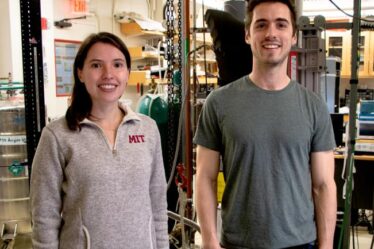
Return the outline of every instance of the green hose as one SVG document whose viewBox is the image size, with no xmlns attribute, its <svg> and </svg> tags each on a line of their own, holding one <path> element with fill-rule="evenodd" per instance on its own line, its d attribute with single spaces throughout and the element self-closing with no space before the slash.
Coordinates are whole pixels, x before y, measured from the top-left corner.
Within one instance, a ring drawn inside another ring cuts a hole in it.
<svg viewBox="0 0 374 249">
<path fill-rule="evenodd" d="M 350 210 L 351 206 L 352 184 L 353 176 L 352 172 L 354 161 L 354 155 L 353 153 L 351 159 L 350 157 L 349 168 L 349 172 L 347 182 L 345 200 L 344 212 L 342 228 L 340 232 L 339 240 L 338 249 L 342 249 L 342 246 L 343 236 L 345 232 L 345 228 L 347 227 L 348 220 L 351 218 L 349 217 L 350 213 L 351 212 L 347 212 L 347 210 Z M 349 233 L 349 228 L 348 231 Z"/>
</svg>

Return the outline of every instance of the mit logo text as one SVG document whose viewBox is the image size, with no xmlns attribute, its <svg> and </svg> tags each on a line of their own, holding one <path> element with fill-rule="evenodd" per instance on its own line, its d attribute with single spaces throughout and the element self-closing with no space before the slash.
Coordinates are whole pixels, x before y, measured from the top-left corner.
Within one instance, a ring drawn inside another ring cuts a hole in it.
<svg viewBox="0 0 374 249">
<path fill-rule="evenodd" d="M 129 135 L 129 143 L 143 143 L 145 142 L 144 135 Z"/>
</svg>

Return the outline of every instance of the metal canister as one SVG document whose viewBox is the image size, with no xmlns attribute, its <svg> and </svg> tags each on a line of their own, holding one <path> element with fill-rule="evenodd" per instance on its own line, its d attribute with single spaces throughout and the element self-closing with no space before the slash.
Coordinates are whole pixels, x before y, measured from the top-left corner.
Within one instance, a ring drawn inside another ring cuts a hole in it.
<svg viewBox="0 0 374 249">
<path fill-rule="evenodd" d="M 17 225 L 17 233 L 31 233 L 31 220 L 30 209 L 29 186 L 29 173 L 27 163 L 26 130 L 25 127 L 25 111 L 23 106 L 8 106 L 4 107 L 0 107 L 0 194 L 0 228 L 4 226 L 8 227 Z"/>
</svg>

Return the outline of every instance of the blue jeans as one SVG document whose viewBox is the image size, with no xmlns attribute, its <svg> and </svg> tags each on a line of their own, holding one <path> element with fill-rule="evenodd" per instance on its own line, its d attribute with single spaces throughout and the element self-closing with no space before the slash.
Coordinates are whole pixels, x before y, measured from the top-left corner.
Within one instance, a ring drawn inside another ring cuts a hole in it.
<svg viewBox="0 0 374 249">
<path fill-rule="evenodd" d="M 285 248 L 286 249 L 316 249 L 317 247 L 315 243 L 316 242 L 311 242 L 309 243 L 297 246 Z"/>
</svg>

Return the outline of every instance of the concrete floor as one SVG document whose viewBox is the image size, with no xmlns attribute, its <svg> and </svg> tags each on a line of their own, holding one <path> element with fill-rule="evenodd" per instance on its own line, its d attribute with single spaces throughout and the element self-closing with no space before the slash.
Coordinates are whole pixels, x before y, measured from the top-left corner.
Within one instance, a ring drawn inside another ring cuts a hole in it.
<svg viewBox="0 0 374 249">
<path fill-rule="evenodd" d="M 357 234 L 355 234 L 355 238 L 351 237 L 351 242 L 350 249 L 370 249 L 371 242 L 373 237 L 373 235 L 369 234 L 367 228 L 363 227 L 357 227 Z M 14 242 L 12 249 L 32 249 L 31 240 L 31 239 L 30 235 L 18 235 L 15 241 Z M 196 244 L 195 249 L 197 249 L 201 248 L 201 237 L 199 233 L 195 233 L 195 242 Z M 0 240 L 0 248 L 3 248 L 3 245 Z"/>
<path fill-rule="evenodd" d="M 357 227 L 357 235 L 355 232 L 354 240 L 351 234 L 350 247 L 350 249 L 370 249 L 371 243 L 373 238 L 373 234 L 369 234 L 368 229 L 365 227 Z"/>
<path fill-rule="evenodd" d="M 357 234 L 355 234 L 355 236 L 354 240 L 351 234 L 350 243 L 350 249 L 374 249 L 374 247 L 372 248 L 370 248 L 372 242 L 373 236 L 371 233 L 370 235 L 366 227 L 357 227 Z M 196 247 L 194 248 L 201 248 L 201 235 L 198 233 L 196 233 L 195 235 L 195 239 Z"/>
<path fill-rule="evenodd" d="M 12 244 L 8 245 L 9 246 L 4 248 L 19 249 L 32 249 L 31 234 L 24 234 L 22 235 L 17 235 L 17 236 L 15 240 L 16 241 L 12 241 Z M 0 248 L 3 248 L 4 244 L 0 239 Z"/>
<path fill-rule="evenodd" d="M 367 227 L 357 227 L 357 230 L 355 227 L 355 235 L 354 240 L 352 236 L 351 235 L 350 244 L 350 249 L 370 249 L 371 243 L 373 238 L 373 234 L 369 234 Z M 15 241 L 14 241 L 12 249 L 32 249 L 31 240 L 31 236 L 30 234 L 27 234 L 23 235 L 19 235 L 17 236 Z M 201 247 L 201 235 L 197 232 L 196 231 L 195 238 L 195 249 L 200 249 Z M 3 248 L 4 244 L 0 241 L 0 248 Z"/>
</svg>

